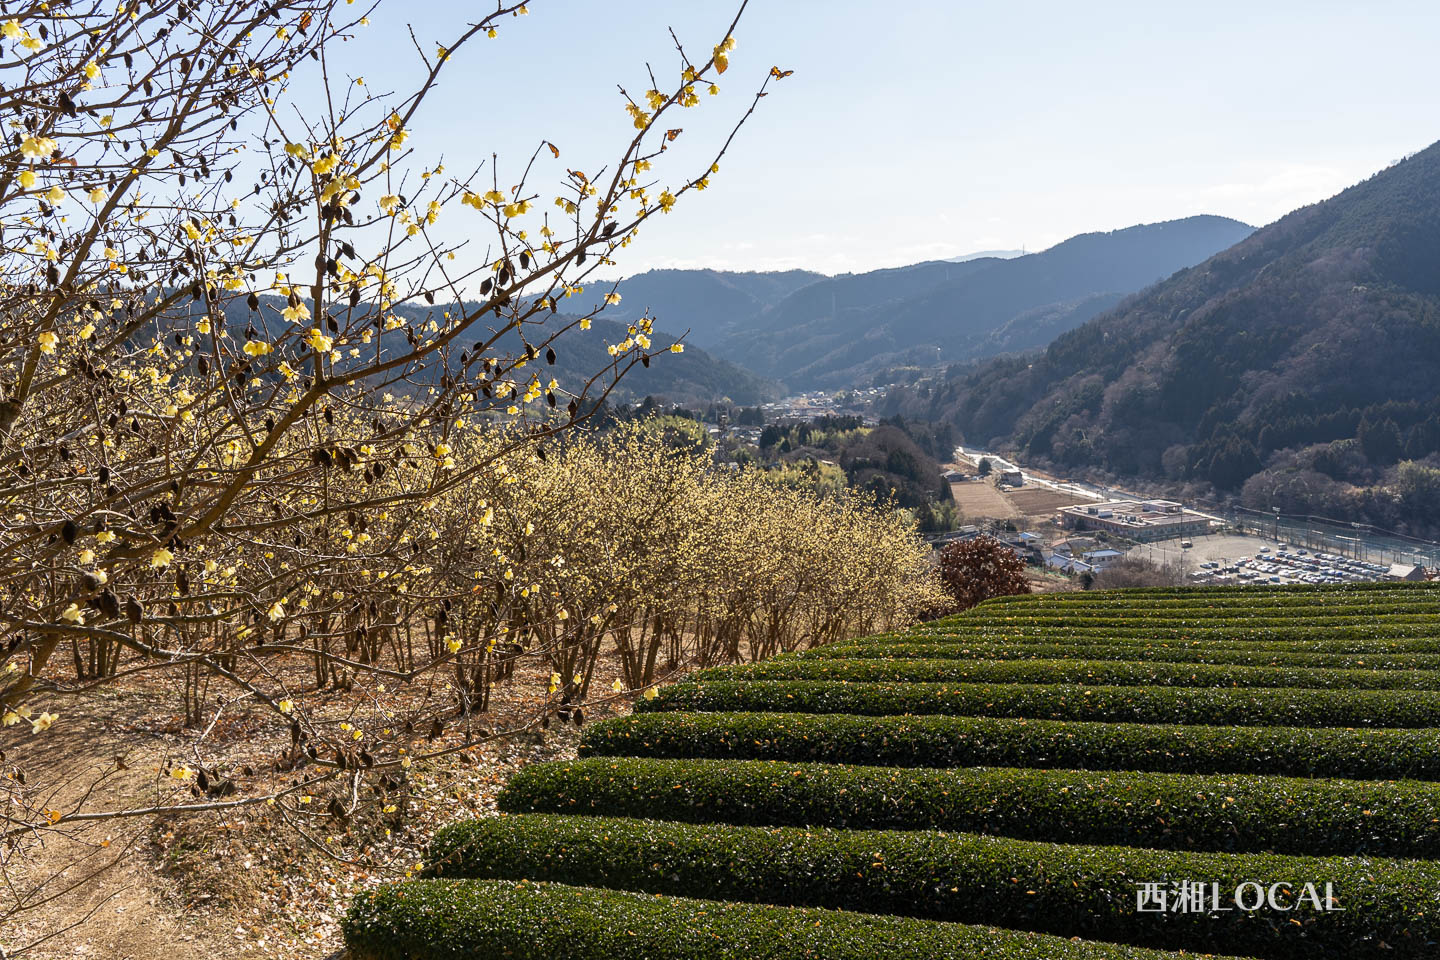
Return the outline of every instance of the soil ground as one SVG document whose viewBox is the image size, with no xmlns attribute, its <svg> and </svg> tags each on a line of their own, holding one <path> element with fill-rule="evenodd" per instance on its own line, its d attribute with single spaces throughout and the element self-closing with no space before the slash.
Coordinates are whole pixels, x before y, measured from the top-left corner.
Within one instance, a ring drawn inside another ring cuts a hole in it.
<svg viewBox="0 0 1440 960">
<path fill-rule="evenodd" d="M 1008 519 L 1022 516 L 1021 511 L 987 479 L 976 479 L 951 483 L 952 496 L 963 519 L 968 523 L 985 519 Z"/>
<path fill-rule="evenodd" d="M 1003 494 L 1019 512 L 1028 517 L 1041 517 L 1048 518 L 1061 508 L 1074 505 L 1078 502 L 1075 495 L 1040 487 L 1024 487 L 1007 491 Z"/>
<path fill-rule="evenodd" d="M 531 762 L 574 757 L 580 731 L 561 724 L 488 741 L 465 752 L 420 764 L 410 771 L 409 819 L 394 832 L 378 822 L 316 831 L 313 845 L 280 822 L 274 809 L 256 805 L 171 819 L 146 817 L 100 824 L 74 838 L 56 835 L 6 862 L 0 897 L 18 901 L 38 885 L 51 891 L 78 881 L 75 890 L 26 910 L 0 934 L 0 949 L 11 952 L 40 940 L 20 956 L 37 960 L 191 960 L 324 959 L 341 949 L 339 922 L 356 891 L 405 875 L 423 856 L 424 844 L 440 825 L 494 810 L 496 796 L 515 770 Z M 62 702 L 59 721 L 42 736 L 7 730 L 3 750 L 24 765 L 32 784 L 54 783 L 45 805 L 64 810 L 105 771 L 112 771 L 91 794 L 103 807 L 141 807 L 173 797 L 177 785 L 162 773 L 196 737 L 180 727 L 173 691 L 133 688 Z M 534 664 L 495 689 L 491 710 L 479 720 L 497 731 L 523 726 L 545 686 L 549 668 Z M 270 733 L 241 714 L 215 726 L 206 737 L 206 757 L 258 758 L 275 749 Z M 619 670 L 607 657 L 596 670 L 597 687 L 606 691 Z M 622 700 L 588 711 L 590 721 L 629 710 Z M 115 772 L 115 757 L 123 757 L 126 770 Z"/>
</svg>

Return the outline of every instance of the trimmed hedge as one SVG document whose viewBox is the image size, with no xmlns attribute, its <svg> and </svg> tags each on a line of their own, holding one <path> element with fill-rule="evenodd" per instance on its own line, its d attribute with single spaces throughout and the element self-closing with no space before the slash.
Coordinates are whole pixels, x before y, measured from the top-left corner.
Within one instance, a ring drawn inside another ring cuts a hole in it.
<svg viewBox="0 0 1440 960">
<path fill-rule="evenodd" d="M 1035 840 L 1193 850 L 1440 857 L 1440 788 L 1417 781 L 1385 782 L 1236 775 L 1222 776 L 997 768 L 946 770 L 753 761 L 592 758 L 522 767 L 499 797 L 500 810 L 510 813 L 568 813 L 731 824 L 971 831 Z"/>
<path fill-rule="evenodd" d="M 1179 852 L 1133 848 L 1049 844 L 970 834 L 717 826 L 569 816 L 522 815 L 472 821 L 439 830 L 431 844 L 427 870 L 431 875 L 485 879 L 528 879 L 715 899 L 833 908 L 1005 926 L 1155 947 L 1251 954 L 1272 958 L 1351 958 L 1378 953 L 1382 941 L 1389 957 L 1434 957 L 1440 937 L 1440 912 L 1433 909 L 1440 884 L 1440 863 L 1428 861 Z M 1331 885 L 1343 911 L 1153 913 L 1136 910 L 1140 882 L 1199 881 L 1233 892 L 1241 883 Z"/>
<path fill-rule="evenodd" d="M 501 957 L 522 960 L 877 960 L 1179 960 L 1179 954 L 1122 945 L 1075 941 L 1048 935 L 977 926 L 809 908 L 793 908 L 659 896 L 555 884 L 465 880 L 424 880 L 393 884 L 357 895 L 342 925 L 352 960 L 453 960 Z"/>
<path fill-rule="evenodd" d="M 1440 653 L 1440 637 L 1385 638 L 1382 631 L 1377 629 L 1375 638 L 1363 639 L 1358 632 L 1335 639 L 1206 639 L 1187 634 L 1168 634 L 1134 630 L 1131 635 L 1120 635 L 1108 630 L 1080 635 L 1049 632 L 979 634 L 972 636 L 937 635 L 890 639 L 868 638 L 829 645 L 819 649 L 832 650 L 842 657 L 860 649 L 885 649 L 889 647 L 950 646 L 968 643 L 1004 643 L 1016 646 L 1064 644 L 1078 652 L 1089 646 L 1129 646 L 1141 651 L 1158 645 L 1170 649 L 1225 650 L 1252 653 L 1288 652 L 1346 654 L 1386 654 L 1391 655 Z"/>
<path fill-rule="evenodd" d="M 1202 645 L 1182 647 L 1158 643 L 1143 645 L 1067 644 L 1045 643 L 1023 644 L 983 641 L 971 643 L 915 643 L 826 645 L 800 654 L 784 654 L 766 663 L 803 661 L 868 659 L 873 660 L 1041 660 L 1078 658 L 1088 660 L 1141 660 L 1166 663 L 1190 663 L 1379 670 L 1440 670 L 1440 654 L 1371 654 L 1321 653 L 1304 651 L 1223 649 Z"/>
<path fill-rule="evenodd" d="M 1027 601 L 1032 597 L 1051 598 L 1061 596 L 1094 597 L 1123 597 L 1176 594 L 1237 593 L 1303 592 L 1340 594 L 1354 592 L 1434 589 L 1434 585 L 1427 582 L 1409 581 L 1365 581 L 1339 584 L 1311 584 L 1275 585 L 1268 583 L 1225 585 L 1215 584 L 1118 588 L 1071 594 L 1046 594 L 999 597 L 984 602 L 997 604 L 1012 601 Z"/>
<path fill-rule="evenodd" d="M 1022 661 L 995 661 L 980 659 L 839 660 L 830 658 L 805 658 L 712 668 L 693 675 L 693 681 L 821 680 L 859 682 L 952 682 L 1014 684 L 1057 684 L 1190 687 L 1284 688 L 1382 690 L 1440 690 L 1440 672 L 1416 670 L 1397 671 L 1313 668 L 1286 666 L 1251 666 L 1159 663 L 1139 660 L 1065 659 Z"/>
<path fill-rule="evenodd" d="M 1092 686 L 1028 684 L 907 683 L 758 680 L 750 682 L 720 681 L 686 681 L 663 688 L 656 699 L 638 701 L 636 711 L 770 711 L 872 715 L 933 714 L 1153 723 L 1327 727 L 1428 727 L 1440 725 L 1440 693 L 1426 691 L 1324 690 L 1280 688 L 1241 689 Z"/>
<path fill-rule="evenodd" d="M 1395 626 L 1416 625 L 1434 625 L 1435 607 L 1426 603 L 1409 612 L 1382 609 L 1342 611 L 1337 608 L 1318 613 L 1311 608 L 1303 611 L 1262 611 L 1240 616 L 1237 611 L 1171 611 L 1158 614 L 1138 609 L 1123 611 L 1055 611 L 1011 616 L 979 617 L 950 626 L 952 630 L 1040 627 L 1058 625 L 1081 627 L 1210 628 L 1225 625 L 1232 629 L 1255 628 L 1289 628 L 1360 627 L 1381 617 Z"/>
<path fill-rule="evenodd" d="M 1087 593 L 1064 592 L 1024 595 L 1008 603 L 985 603 L 961 613 L 959 617 L 997 615 L 1011 612 L 1064 609 L 1070 610 L 1155 608 L 1162 609 L 1174 607 L 1216 609 L 1338 608 L 1343 609 L 1434 603 L 1440 600 L 1440 590 L 1432 584 L 1414 589 L 1376 589 L 1359 592 L 1328 593 L 1280 589 L 1268 594 L 1248 593 L 1240 590 L 1199 593 L 1182 589 L 1170 595 L 1091 592 Z"/>
<path fill-rule="evenodd" d="M 1357 602 L 1374 597 L 1394 596 L 1421 599 L 1433 595 L 1440 599 L 1440 585 L 1430 582 L 1401 582 L 1373 581 L 1341 584 L 1250 584 L 1133 588 L 1078 592 L 1063 592 L 996 597 L 985 601 L 976 608 L 982 610 L 1013 605 L 1027 606 L 1120 604 L 1157 602 L 1172 599 L 1195 600 L 1203 598 L 1220 602 L 1261 603 L 1301 596 L 1309 602 Z"/>
<path fill-rule="evenodd" d="M 1310 777 L 1440 780 L 1440 739 L 1434 730 L 1191 726 L 932 716 L 916 717 L 879 717 L 777 713 L 649 713 L 606 720 L 588 727 L 581 740 L 580 755 L 731 759 L 763 759 L 917 767 L 1013 766 L 1191 773 L 1252 773 Z"/>
<path fill-rule="evenodd" d="M 1332 647 L 1334 652 L 1440 652 L 1440 638 L 1434 617 L 1422 623 L 1395 624 L 1381 620 L 1368 626 L 1349 625 L 1326 627 L 1191 627 L 1163 628 L 1155 625 L 1139 626 L 1089 626 L 1048 624 L 1043 627 L 992 625 L 966 630 L 927 631 L 919 629 L 899 635 L 879 635 L 836 643 L 837 647 L 893 644 L 975 642 L 1129 644 L 1165 643 L 1248 649 L 1312 649 L 1320 652 Z"/>
</svg>

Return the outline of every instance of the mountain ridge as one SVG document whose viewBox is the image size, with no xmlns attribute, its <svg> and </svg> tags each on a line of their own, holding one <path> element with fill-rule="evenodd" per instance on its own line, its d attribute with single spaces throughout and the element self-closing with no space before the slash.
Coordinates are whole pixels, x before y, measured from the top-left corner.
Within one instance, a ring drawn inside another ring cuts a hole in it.
<svg viewBox="0 0 1440 960">
<path fill-rule="evenodd" d="M 1396 449 L 1417 460 L 1440 451 L 1440 241 L 1440 144 L 1436 144 L 1321 202 L 1303 207 L 1061 336 L 1033 358 L 990 362 L 952 376 L 928 398 L 896 397 L 895 406 L 913 413 L 921 406 L 956 423 L 973 443 L 1000 442 L 1038 460 L 1068 467 L 1092 467 L 1117 475 L 1209 483 L 1222 490 L 1238 490 L 1272 463 L 1316 474 L 1303 450 L 1357 439 L 1365 423 L 1388 423 L 1401 439 L 1368 457 L 1372 471 L 1394 464 Z M 1359 475 L 1334 481 L 1364 483 Z"/>
<path fill-rule="evenodd" d="M 1254 228 L 1226 217 L 1199 216 L 1074 236 L 1049 249 L 1016 258 L 985 256 L 959 261 L 929 261 L 859 273 L 843 273 L 796 284 L 801 275 L 785 274 L 792 289 L 775 298 L 783 285 L 769 285 L 769 303 L 754 295 L 741 307 L 730 297 L 731 315 L 722 322 L 707 322 L 707 336 L 696 341 L 718 356 L 795 389 L 838 388 L 863 383 L 888 366 L 931 366 L 1037 347 L 1132 293 L 1231 244 Z M 705 321 L 722 297 L 703 294 L 722 274 L 709 272 L 696 278 L 701 292 L 688 301 L 672 293 L 670 314 L 657 314 L 657 327 L 676 334 L 693 313 Z M 666 279 L 681 282 L 674 271 Z"/>
</svg>

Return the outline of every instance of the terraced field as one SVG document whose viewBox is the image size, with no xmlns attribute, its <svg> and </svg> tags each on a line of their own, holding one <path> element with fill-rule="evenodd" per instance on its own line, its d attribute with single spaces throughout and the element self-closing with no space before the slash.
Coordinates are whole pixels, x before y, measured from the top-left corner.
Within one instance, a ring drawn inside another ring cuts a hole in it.
<svg viewBox="0 0 1440 960">
<path fill-rule="evenodd" d="M 360 896 L 345 925 L 356 960 L 455 958 L 776 960 L 836 958 L 1089 960 L 1207 955 L 1262 958 L 1440 957 L 1440 590 L 1425 584 L 1338 587 L 1207 588 L 1011 597 L 899 635 L 876 636 L 760 664 L 707 670 L 585 733 L 579 760 L 527 767 L 501 795 L 502 816 L 454 825 L 433 838 L 425 876 Z"/>
</svg>

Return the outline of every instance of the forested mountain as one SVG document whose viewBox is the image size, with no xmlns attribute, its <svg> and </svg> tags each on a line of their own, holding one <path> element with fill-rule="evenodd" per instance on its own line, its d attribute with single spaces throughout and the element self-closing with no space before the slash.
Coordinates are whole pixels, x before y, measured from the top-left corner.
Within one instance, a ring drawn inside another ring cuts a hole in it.
<svg viewBox="0 0 1440 960">
<path fill-rule="evenodd" d="M 1117 475 L 1209 482 L 1221 490 L 1245 490 L 1250 500 L 1325 503 L 1345 490 L 1374 489 L 1395 480 L 1382 472 L 1399 458 L 1422 459 L 1440 452 L 1440 145 L 1432 146 L 1324 202 L 1302 208 L 1200 264 L 1178 274 L 1059 338 L 1036 357 L 992 361 L 956 375 L 924 396 L 896 397 L 897 409 L 951 419 L 974 444 L 1001 442 L 1056 465 L 1097 467 Z M 1359 510 L 1375 518 L 1380 506 L 1361 504 Z"/>
<path fill-rule="evenodd" d="M 662 269 L 649 271 L 623 280 L 616 291 L 622 295 L 622 302 L 606 310 L 606 316 L 617 321 L 629 322 L 649 312 L 656 320 L 656 329 L 676 337 L 684 335 L 687 343 L 708 348 L 746 318 L 754 316 L 802 286 L 825 279 L 823 275 L 801 270 L 778 272 L 730 272 L 705 269 L 697 270 Z"/>
<path fill-rule="evenodd" d="M 738 321 L 714 347 L 717 354 L 793 388 L 840 387 L 862 382 L 882 366 L 964 361 L 1043 345 L 1059 333 L 1080 324 L 1126 295 L 1199 261 L 1247 235 L 1253 228 L 1218 216 L 1194 218 L 1074 237 L 1044 252 L 1011 259 L 979 258 L 958 263 L 943 261 L 820 280 L 803 287 L 747 319 Z"/>
<path fill-rule="evenodd" d="M 659 332 L 652 337 L 654 360 L 648 367 L 637 365 L 626 374 L 609 398 L 616 403 L 653 395 L 684 404 L 703 404 L 726 399 L 736 404 L 751 405 L 778 397 L 778 386 L 692 345 L 677 355 L 667 351 L 676 338 Z M 544 364 L 547 379 L 554 376 L 565 390 L 578 390 L 586 379 L 612 362 L 606 346 L 626 339 L 626 325 L 612 318 L 609 308 L 585 331 L 573 330 L 557 343 L 555 364 Z M 248 325 L 269 332 L 268 338 L 291 325 L 279 317 L 285 303 L 281 297 L 261 296 L 259 317 L 247 310 L 243 300 L 226 303 L 226 329 L 240 342 Z M 418 328 L 454 305 L 400 305 L 392 311 L 407 322 L 406 326 L 382 334 L 380 346 L 381 351 L 406 350 L 406 327 Z M 451 369 L 458 368 L 458 352 L 489 336 L 487 324 L 482 323 L 456 347 Z M 526 323 L 527 338 L 531 343 L 542 342 L 547 326 L 565 321 L 563 314 L 542 323 Z M 492 353 L 519 353 L 525 348 L 513 331 L 492 348 Z M 438 363 L 423 373 L 419 384 L 429 385 L 444 371 Z M 175 330 L 190 330 L 193 322 L 179 315 L 172 320 Z M 296 343 L 297 358 L 306 348 Z M 396 384 L 396 393 L 405 388 Z"/>
</svg>

